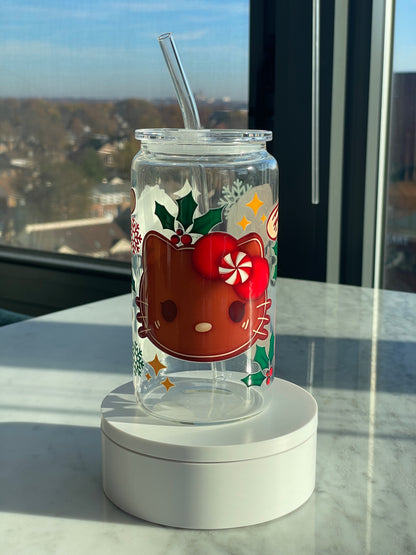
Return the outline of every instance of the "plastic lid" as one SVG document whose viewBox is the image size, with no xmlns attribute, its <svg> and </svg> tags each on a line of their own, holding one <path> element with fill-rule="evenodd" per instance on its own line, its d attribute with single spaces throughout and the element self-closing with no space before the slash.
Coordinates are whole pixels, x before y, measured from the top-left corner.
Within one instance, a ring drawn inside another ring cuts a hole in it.
<svg viewBox="0 0 416 555">
<path fill-rule="evenodd" d="M 137 129 L 135 132 L 135 138 L 142 141 L 167 141 L 179 144 L 197 144 L 226 143 L 230 144 L 251 143 L 263 143 L 272 139 L 272 131 L 256 130 L 224 129 L 200 129 L 196 130 L 177 128 L 162 128 L 160 129 Z"/>
<path fill-rule="evenodd" d="M 317 425 L 317 405 L 313 397 L 303 389 L 287 381 L 276 379 L 271 386 L 272 390 L 272 398 L 270 406 L 257 416 L 231 423 L 210 425 L 182 425 L 155 418 L 137 404 L 134 394 L 132 381 L 111 392 L 103 401 L 101 426 L 103 432 L 111 440 L 122 447 L 141 454 L 164 459 L 188 462 L 223 462 L 252 459 L 274 455 L 296 447 L 316 433 Z"/>
</svg>

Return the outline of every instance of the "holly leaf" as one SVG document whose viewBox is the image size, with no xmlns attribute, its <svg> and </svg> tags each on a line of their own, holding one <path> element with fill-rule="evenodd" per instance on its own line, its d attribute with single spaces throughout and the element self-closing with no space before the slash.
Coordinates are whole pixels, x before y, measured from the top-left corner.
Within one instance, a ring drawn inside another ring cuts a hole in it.
<svg viewBox="0 0 416 555">
<path fill-rule="evenodd" d="M 278 241 L 276 241 L 272 250 L 273 250 L 276 256 L 278 255 Z"/>
<path fill-rule="evenodd" d="M 243 381 L 247 387 L 250 387 L 254 385 L 258 386 L 262 386 L 261 385 L 265 379 L 265 378 L 264 374 L 260 371 L 257 372 L 253 374 L 249 374 L 244 378 L 240 380 Z"/>
<path fill-rule="evenodd" d="M 213 227 L 222 221 L 222 213 L 224 206 L 218 208 L 209 210 L 208 212 L 201 216 L 195 219 L 193 225 L 191 232 L 200 234 L 204 235 L 208 233 Z"/>
<path fill-rule="evenodd" d="M 174 231 L 174 225 L 175 219 L 167 210 L 164 206 L 155 201 L 155 214 L 159 219 L 164 229 L 169 229 Z"/>
<path fill-rule="evenodd" d="M 254 361 L 258 363 L 260 366 L 262 370 L 270 368 L 269 367 L 269 357 L 267 356 L 265 347 L 259 347 L 257 344 L 256 349 L 256 351 L 254 359 Z"/>
<path fill-rule="evenodd" d="M 185 230 L 192 224 L 193 220 L 193 215 L 197 206 L 197 204 L 193 198 L 191 191 L 185 197 L 180 198 L 176 201 L 179 207 L 177 219 L 182 225 Z"/>
<path fill-rule="evenodd" d="M 275 338 L 273 333 L 272 333 L 270 338 L 269 349 L 269 356 L 268 354 L 269 363 L 270 365 L 274 355 L 274 344 Z"/>
</svg>

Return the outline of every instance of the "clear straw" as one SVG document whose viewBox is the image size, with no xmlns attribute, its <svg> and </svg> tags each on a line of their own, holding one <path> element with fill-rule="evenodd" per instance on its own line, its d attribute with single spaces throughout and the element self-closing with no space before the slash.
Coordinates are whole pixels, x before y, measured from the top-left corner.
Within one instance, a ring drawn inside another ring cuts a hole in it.
<svg viewBox="0 0 416 555">
<path fill-rule="evenodd" d="M 180 57 L 175 44 L 173 37 L 171 33 L 164 33 L 158 37 L 159 42 L 172 79 L 179 104 L 181 109 L 184 122 L 184 127 L 188 129 L 201 129 L 199 116 L 194 97 L 181 63 Z"/>
</svg>

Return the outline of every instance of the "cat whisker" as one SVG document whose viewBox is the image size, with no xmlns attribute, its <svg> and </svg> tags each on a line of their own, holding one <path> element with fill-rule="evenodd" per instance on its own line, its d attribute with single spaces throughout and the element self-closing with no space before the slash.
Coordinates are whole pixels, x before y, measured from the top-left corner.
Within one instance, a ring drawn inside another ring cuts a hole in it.
<svg viewBox="0 0 416 555">
<path fill-rule="evenodd" d="M 271 305 L 271 299 L 268 299 L 267 301 L 256 306 L 256 308 L 261 308 L 259 307 L 265 306 L 270 307 Z"/>
<path fill-rule="evenodd" d="M 159 320 L 156 320 L 154 323 L 154 324 L 156 328 L 156 329 L 160 329 L 160 324 Z"/>
<path fill-rule="evenodd" d="M 267 337 L 268 335 L 268 333 L 264 330 L 253 330 L 253 333 L 256 334 L 261 335 L 259 336 Z"/>
</svg>

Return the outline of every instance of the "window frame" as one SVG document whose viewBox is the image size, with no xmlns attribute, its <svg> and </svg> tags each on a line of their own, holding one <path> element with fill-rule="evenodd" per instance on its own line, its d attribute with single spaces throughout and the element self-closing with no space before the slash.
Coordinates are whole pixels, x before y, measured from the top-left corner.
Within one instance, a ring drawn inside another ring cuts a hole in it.
<svg viewBox="0 0 416 555">
<path fill-rule="evenodd" d="M 311 204 L 311 82 L 312 4 L 305 5 L 304 0 L 250 0 L 249 87 L 249 128 L 272 129 L 274 138 L 267 148 L 277 158 L 280 168 L 279 272 L 281 276 L 366 286 L 378 285 L 377 269 L 382 251 L 383 203 L 382 192 L 384 144 L 376 140 L 383 124 L 381 118 L 389 90 L 381 88 L 389 58 L 385 50 L 389 30 L 384 23 L 394 9 L 394 0 L 363 2 L 359 0 L 319 0 L 321 13 L 320 76 L 320 205 Z M 131 279 L 129 263 L 0 246 L 0 305 L 7 309 L 37 314 L 129 292 Z M 39 295 L 51 302 L 37 303 L 32 300 Z M 49 283 L 56 283 L 54 297 L 50 295 Z M 332 68 L 334 59 L 344 66 Z M 386 32 L 380 33 L 380 24 Z"/>
</svg>

